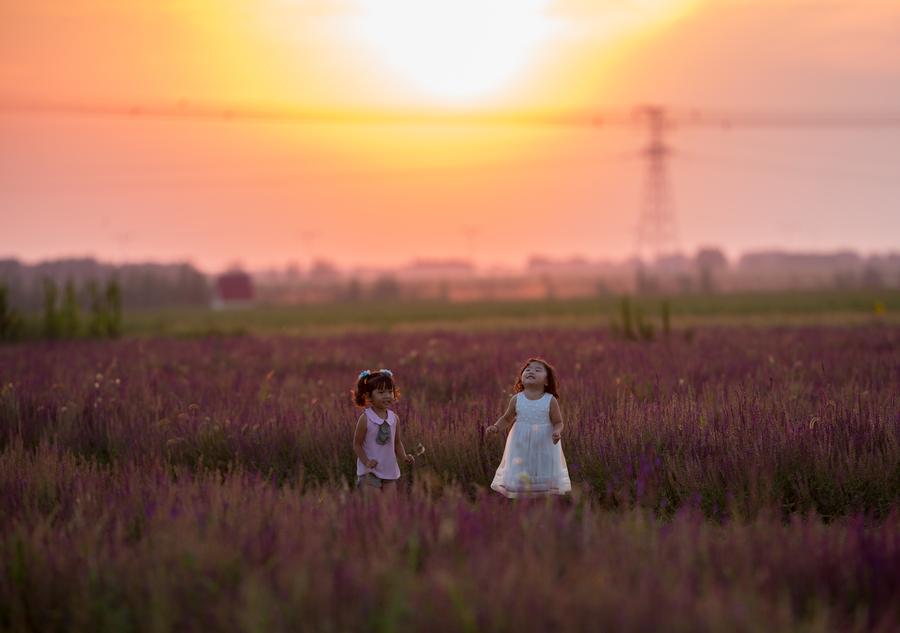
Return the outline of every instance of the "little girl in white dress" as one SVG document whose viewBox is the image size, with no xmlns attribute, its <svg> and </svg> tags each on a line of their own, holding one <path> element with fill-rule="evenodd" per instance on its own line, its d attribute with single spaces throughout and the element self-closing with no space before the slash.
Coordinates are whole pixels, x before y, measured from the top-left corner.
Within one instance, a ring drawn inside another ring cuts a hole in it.
<svg viewBox="0 0 900 633">
<path fill-rule="evenodd" d="M 568 493 L 572 488 L 565 459 L 560 442 L 563 423 L 559 406 L 555 370 L 547 362 L 537 358 L 531 358 L 524 365 L 515 386 L 516 395 L 511 398 L 505 412 L 494 424 L 487 427 L 485 431 L 488 435 L 499 432 L 501 423 L 513 426 L 507 437 L 503 456 L 490 488 L 509 498 L 534 497 Z"/>
</svg>

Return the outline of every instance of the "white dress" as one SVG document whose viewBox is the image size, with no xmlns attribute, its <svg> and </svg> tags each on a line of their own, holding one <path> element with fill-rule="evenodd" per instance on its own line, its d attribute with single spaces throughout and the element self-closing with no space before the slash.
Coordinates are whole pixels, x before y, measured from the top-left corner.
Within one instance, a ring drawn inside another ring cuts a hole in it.
<svg viewBox="0 0 900 633">
<path fill-rule="evenodd" d="M 502 459 L 491 485 L 492 489 L 510 498 L 542 496 L 567 493 L 572 489 L 561 442 L 554 444 L 552 440 L 552 425 L 549 414 L 552 394 L 546 393 L 538 400 L 530 400 L 521 392 L 516 395 L 516 420 L 508 434 Z"/>
</svg>

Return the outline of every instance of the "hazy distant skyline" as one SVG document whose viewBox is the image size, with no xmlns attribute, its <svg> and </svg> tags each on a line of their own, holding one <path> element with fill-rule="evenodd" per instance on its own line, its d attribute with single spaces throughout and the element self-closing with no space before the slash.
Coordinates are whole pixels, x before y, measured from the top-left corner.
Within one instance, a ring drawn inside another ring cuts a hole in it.
<svg viewBox="0 0 900 633">
<path fill-rule="evenodd" d="M 220 269 L 237 260 L 254 269 L 325 258 L 347 266 L 383 263 L 394 266 L 422 257 L 474 259 L 479 265 L 521 265 L 530 255 L 621 259 L 631 254 L 645 168 L 637 154 L 647 140 L 642 129 L 471 128 L 380 127 L 29 115 L 0 111 L 0 255 L 30 260 L 85 254 L 112 261 L 188 259 L 206 271 Z M 522 50 L 521 68 L 502 58 L 480 84 L 459 83 L 439 50 L 427 51 L 427 15 L 409 15 L 410 48 L 377 53 L 379 21 L 356 23 L 374 5 L 360 0 L 270 0 L 256 4 L 187 0 L 177 3 L 86 1 L 64 5 L 45 1 L 0 7 L 0 101 L 27 99 L 108 103 L 203 102 L 329 108 L 401 107 L 572 110 L 623 108 L 646 102 L 720 110 L 900 111 L 900 5 L 891 1 L 850 2 L 683 0 L 524 2 L 532 12 L 508 23 L 523 37 L 496 42 L 498 51 Z M 900 128 L 858 130 L 673 130 L 670 179 L 681 250 L 691 255 L 701 245 L 721 246 L 730 256 L 756 249 L 891 251 L 900 245 Z M 435 69 L 404 65 L 418 45 Z M 511 17 L 485 14 L 484 29 Z M 473 96 L 494 80 L 499 87 Z"/>
</svg>

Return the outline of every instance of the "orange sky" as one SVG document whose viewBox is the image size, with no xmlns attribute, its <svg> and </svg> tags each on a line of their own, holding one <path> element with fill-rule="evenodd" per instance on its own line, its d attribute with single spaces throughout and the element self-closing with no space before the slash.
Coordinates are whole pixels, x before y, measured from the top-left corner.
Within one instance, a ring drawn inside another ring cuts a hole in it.
<svg viewBox="0 0 900 633">
<path fill-rule="evenodd" d="M 108 104 L 203 103 L 352 110 L 395 108 L 433 111 L 625 109 L 642 102 L 715 109 L 900 110 L 900 5 L 891 0 L 808 2 L 804 0 L 457 0 L 453 3 L 403 0 L 120 1 L 88 0 L 66 3 L 39 1 L 0 4 L 0 102 L 27 100 Z M 635 154 L 646 141 L 640 129 L 373 126 L 70 116 L 0 111 L 0 255 L 33 259 L 88 254 L 111 260 L 186 259 L 214 271 L 237 259 L 252 268 L 325 258 L 344 264 L 401 264 L 415 257 L 471 257 L 481 264 L 520 265 L 530 254 L 622 258 L 632 251 L 645 167 Z M 717 243 L 730 253 L 775 246 L 811 249 L 851 247 L 867 252 L 900 248 L 900 127 L 887 130 L 675 130 L 670 139 L 677 152 L 670 173 L 681 250 Z"/>
</svg>

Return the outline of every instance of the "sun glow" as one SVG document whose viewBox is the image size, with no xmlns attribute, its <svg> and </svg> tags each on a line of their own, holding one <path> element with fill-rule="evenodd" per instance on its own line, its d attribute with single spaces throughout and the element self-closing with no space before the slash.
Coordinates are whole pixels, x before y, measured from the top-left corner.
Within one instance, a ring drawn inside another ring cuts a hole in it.
<svg viewBox="0 0 900 633">
<path fill-rule="evenodd" d="M 362 41 L 372 47 L 389 67 L 426 95 L 453 102 L 468 102 L 503 89 L 527 68 L 542 43 L 561 27 L 561 23 L 546 13 L 548 0 L 358 0 L 360 13 L 353 22 L 353 29 Z"/>
</svg>

